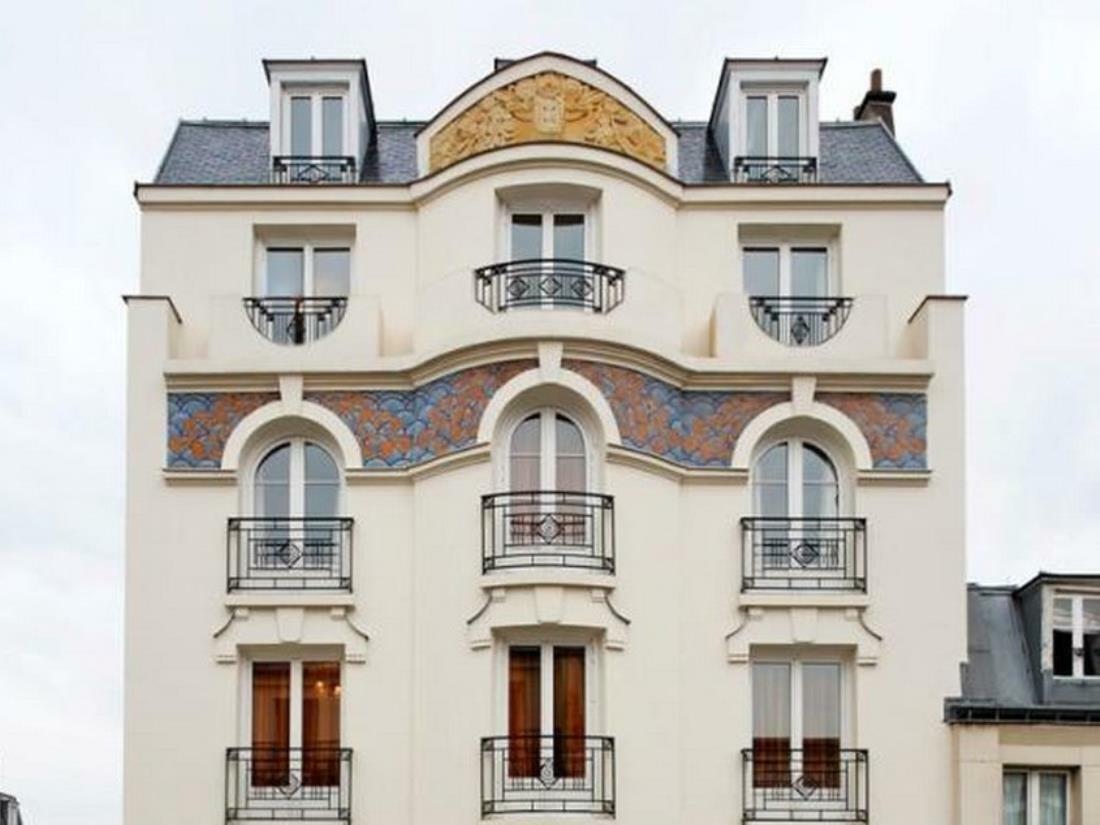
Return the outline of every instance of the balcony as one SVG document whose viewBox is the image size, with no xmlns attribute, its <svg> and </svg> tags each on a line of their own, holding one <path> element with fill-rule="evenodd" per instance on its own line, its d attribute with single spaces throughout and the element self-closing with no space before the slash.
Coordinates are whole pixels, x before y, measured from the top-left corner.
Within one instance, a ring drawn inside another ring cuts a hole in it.
<svg viewBox="0 0 1100 825">
<path fill-rule="evenodd" d="M 227 750 L 226 771 L 226 823 L 257 821 L 332 822 L 351 823 L 351 784 L 352 750 L 344 748 L 231 748 Z"/>
<path fill-rule="evenodd" d="M 231 518 L 228 523 L 227 558 L 227 588 L 229 592 L 318 591 L 352 592 L 352 519 L 340 517 L 300 517 L 296 518 Z"/>
<path fill-rule="evenodd" d="M 317 156 L 283 155 L 272 157 L 271 178 L 273 183 L 282 184 L 353 183 L 357 181 L 355 157 L 347 156 Z"/>
<path fill-rule="evenodd" d="M 833 747 L 831 740 L 817 740 L 817 747 L 794 750 L 784 746 L 742 750 L 743 822 L 867 822 L 869 790 L 868 751 Z"/>
<path fill-rule="evenodd" d="M 529 259 L 493 264 L 475 270 L 475 297 L 480 304 L 495 313 L 522 308 L 571 308 L 587 310 L 594 313 L 607 313 L 621 303 L 624 295 L 624 270 L 613 267 L 578 260 L 558 259 Z"/>
<path fill-rule="evenodd" d="M 813 183 L 817 181 L 817 157 L 780 156 L 738 156 L 734 158 L 733 173 L 734 182 L 745 183 L 789 184 L 806 183 Z"/>
<path fill-rule="evenodd" d="M 532 736 L 484 737 L 481 742 L 481 808 L 483 816 L 512 813 L 582 813 L 615 815 L 615 751 L 613 738 L 600 736 Z"/>
<path fill-rule="evenodd" d="M 760 330 L 779 343 L 793 347 L 807 347 L 820 345 L 831 339 L 844 325 L 848 318 L 853 299 L 845 297 L 799 297 L 749 296 L 750 312 Z"/>
<path fill-rule="evenodd" d="M 814 518 L 752 517 L 741 519 L 742 533 L 742 592 L 793 591 L 823 591 L 866 592 L 867 582 L 866 555 L 866 523 L 864 518 Z"/>
<path fill-rule="evenodd" d="M 548 567 L 571 568 L 611 574 L 615 571 L 614 500 L 612 496 L 599 494 L 555 491 L 533 491 L 482 495 L 482 567 L 484 573 L 511 569 Z"/>
<path fill-rule="evenodd" d="M 342 322 L 347 306 L 347 297 L 249 297 L 243 299 L 245 310 L 254 328 L 269 341 L 284 345 L 300 345 L 317 341 L 332 332 Z"/>
</svg>

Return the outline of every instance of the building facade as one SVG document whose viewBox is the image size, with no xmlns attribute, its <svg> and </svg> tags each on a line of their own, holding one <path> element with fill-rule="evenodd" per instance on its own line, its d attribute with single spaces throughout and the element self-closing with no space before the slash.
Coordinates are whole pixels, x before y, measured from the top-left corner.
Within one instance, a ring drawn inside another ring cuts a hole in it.
<svg viewBox="0 0 1100 825">
<path fill-rule="evenodd" d="M 597 63 L 546 52 L 503 61 L 423 122 L 378 120 L 362 60 L 266 60 L 270 122 L 181 121 L 154 181 L 135 186 L 142 230 L 140 294 L 129 296 L 125 814 L 127 825 L 293 820 L 413 825 L 614 820 L 639 825 L 793 822 L 959 823 L 957 729 L 943 723 L 944 696 L 958 696 L 967 646 L 964 528 L 963 301 L 945 294 L 944 213 L 950 187 L 922 179 L 893 138 L 893 101 L 876 74 L 850 122 L 823 122 L 817 101 L 825 60 L 726 60 L 708 120 L 671 122 Z"/>
</svg>

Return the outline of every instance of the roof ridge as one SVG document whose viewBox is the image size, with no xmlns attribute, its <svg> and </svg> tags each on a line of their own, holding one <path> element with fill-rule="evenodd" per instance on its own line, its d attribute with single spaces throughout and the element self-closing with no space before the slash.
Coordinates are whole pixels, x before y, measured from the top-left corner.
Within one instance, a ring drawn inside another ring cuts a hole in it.
<svg viewBox="0 0 1100 825">
<path fill-rule="evenodd" d="M 270 120 L 264 120 L 234 119 L 222 118 L 182 118 L 178 122 L 180 126 L 234 127 L 265 128 L 270 128 Z"/>
</svg>

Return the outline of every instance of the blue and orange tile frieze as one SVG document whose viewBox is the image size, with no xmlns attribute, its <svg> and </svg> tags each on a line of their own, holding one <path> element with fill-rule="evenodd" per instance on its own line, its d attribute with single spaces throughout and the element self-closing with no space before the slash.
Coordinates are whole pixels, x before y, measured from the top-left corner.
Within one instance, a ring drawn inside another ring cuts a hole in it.
<svg viewBox="0 0 1100 825">
<path fill-rule="evenodd" d="M 449 374 L 410 390 L 342 390 L 306 392 L 305 399 L 329 409 L 346 424 L 359 442 L 366 469 L 408 468 L 474 446 L 482 416 L 493 394 L 513 377 L 536 366 L 535 360 L 525 359 L 472 367 Z M 736 441 L 748 422 L 762 411 L 789 398 L 786 393 L 733 390 L 686 390 L 637 370 L 593 361 L 567 360 L 562 365 L 587 379 L 604 395 L 616 420 L 624 446 L 687 468 L 728 468 Z M 867 439 L 875 469 L 921 470 L 926 468 L 927 397 L 918 393 L 818 393 L 817 400 L 836 408 L 853 420 Z M 168 468 L 203 469 L 219 468 L 227 439 L 235 426 L 248 414 L 279 397 L 273 392 L 189 392 L 168 394 Z"/>
</svg>

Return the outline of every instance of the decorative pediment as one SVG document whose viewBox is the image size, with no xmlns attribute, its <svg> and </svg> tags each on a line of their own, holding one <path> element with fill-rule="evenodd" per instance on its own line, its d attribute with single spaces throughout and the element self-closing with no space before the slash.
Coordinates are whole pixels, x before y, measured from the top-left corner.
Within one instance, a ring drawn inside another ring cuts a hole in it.
<svg viewBox="0 0 1100 825">
<path fill-rule="evenodd" d="M 665 137 L 644 118 L 606 91 L 558 71 L 547 69 L 495 88 L 462 111 L 431 136 L 429 144 L 429 171 L 437 171 L 470 156 L 490 149 L 535 142 L 557 141 L 598 147 L 621 153 L 661 170 L 666 169 L 668 148 Z"/>
</svg>

